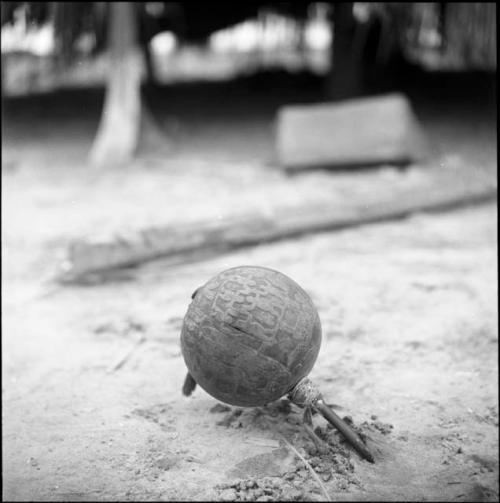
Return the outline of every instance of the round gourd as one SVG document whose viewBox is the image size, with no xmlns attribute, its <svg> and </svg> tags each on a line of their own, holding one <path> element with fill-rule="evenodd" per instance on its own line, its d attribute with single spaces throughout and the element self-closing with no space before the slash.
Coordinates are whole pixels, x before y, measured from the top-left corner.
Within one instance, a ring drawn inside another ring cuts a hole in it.
<svg viewBox="0 0 500 503">
<path fill-rule="evenodd" d="M 278 399 L 292 390 L 296 384 L 310 372 L 317 358 L 321 343 L 321 326 L 318 313 L 307 293 L 295 282 L 284 274 L 268 268 L 253 266 L 240 266 L 223 271 L 197 290 L 185 316 L 181 334 L 181 346 L 184 359 L 192 378 L 207 392 L 220 401 L 237 406 L 259 406 Z"/>
</svg>

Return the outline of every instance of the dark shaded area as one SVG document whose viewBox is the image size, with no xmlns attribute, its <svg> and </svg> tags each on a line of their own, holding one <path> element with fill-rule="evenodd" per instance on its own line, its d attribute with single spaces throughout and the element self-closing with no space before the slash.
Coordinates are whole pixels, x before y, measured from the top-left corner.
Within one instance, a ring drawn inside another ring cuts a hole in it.
<svg viewBox="0 0 500 503">
<path fill-rule="evenodd" d="M 144 90 L 153 115 L 162 126 L 166 141 L 170 141 L 177 153 L 197 145 L 201 156 L 211 152 L 214 143 L 224 143 L 225 135 L 228 139 L 225 153 L 229 157 L 273 159 L 273 126 L 276 112 L 284 104 L 315 103 L 329 100 L 325 91 L 325 79 L 306 73 L 293 75 L 285 72 L 268 72 L 227 82 L 207 83 L 189 83 L 161 86 L 149 86 Z M 464 130 L 464 140 L 477 126 L 495 134 L 496 126 L 496 73 L 473 72 L 459 73 L 429 73 L 407 64 L 404 72 L 399 72 L 391 86 L 377 92 L 397 90 L 407 94 L 419 118 L 425 123 L 439 116 L 456 123 Z M 89 142 L 97 126 L 104 97 L 104 88 L 90 88 L 60 91 L 23 97 L 4 98 L 2 109 L 4 139 L 24 137 L 41 138 L 57 133 L 69 134 L 70 123 L 74 134 L 89 136 Z M 444 122 L 442 133 L 446 136 Z"/>
<path fill-rule="evenodd" d="M 329 100 L 324 78 L 307 72 L 292 73 L 281 71 L 266 71 L 253 75 L 220 82 L 194 82 L 144 86 L 145 94 L 157 114 L 185 112 L 187 117 L 198 113 L 202 105 L 205 110 L 223 113 L 224 103 L 231 102 L 231 115 L 249 111 L 248 103 L 253 97 L 252 109 L 256 114 L 271 108 L 274 112 L 278 106 L 288 103 L 311 103 Z M 406 93 L 414 103 L 434 102 L 440 107 L 452 108 L 459 105 L 486 107 L 496 118 L 496 72 L 473 71 L 469 72 L 428 72 L 414 65 L 399 61 L 390 80 L 383 85 L 377 84 L 367 86 L 364 95 L 395 91 Z M 57 117 L 71 116 L 76 113 L 79 118 L 99 112 L 102 104 L 104 88 L 61 89 L 52 92 L 16 97 L 3 97 L 2 103 L 5 116 L 39 112 Z"/>
</svg>

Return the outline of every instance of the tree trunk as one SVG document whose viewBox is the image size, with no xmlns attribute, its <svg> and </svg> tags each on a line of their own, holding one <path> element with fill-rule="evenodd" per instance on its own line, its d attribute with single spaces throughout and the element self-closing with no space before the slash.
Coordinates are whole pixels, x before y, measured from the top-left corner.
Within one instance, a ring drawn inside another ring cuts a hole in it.
<svg viewBox="0 0 500 503">
<path fill-rule="evenodd" d="M 151 86 L 158 86 L 158 81 L 156 77 L 156 72 L 150 45 L 149 46 L 149 41 L 145 40 L 141 45 L 142 52 L 143 52 L 146 69 L 147 83 Z"/>
<path fill-rule="evenodd" d="M 327 80 L 327 94 L 333 99 L 343 99 L 361 95 L 363 90 L 363 72 L 361 56 L 359 52 L 358 44 L 355 44 L 356 38 L 356 23 L 353 11 L 353 3 L 342 3 L 335 3 L 333 13 L 333 30 L 334 34 L 332 52 L 332 65 Z"/>
<path fill-rule="evenodd" d="M 139 28 L 139 44 L 143 54 L 146 72 L 146 83 L 149 87 L 158 85 L 158 81 L 156 75 L 155 65 L 150 44 L 153 34 L 157 33 L 157 21 L 154 19 L 147 13 L 145 8 L 146 4 L 142 3 L 140 6 L 138 14 L 140 23 Z"/>
<path fill-rule="evenodd" d="M 141 84 L 142 56 L 138 41 L 138 32 L 135 3 L 130 2 L 109 2 L 108 25 L 108 41 L 109 71 L 107 80 L 105 100 L 99 128 L 90 152 L 90 162 L 95 165 L 105 165 L 123 163 L 131 160 L 138 146 L 141 122 Z"/>
</svg>

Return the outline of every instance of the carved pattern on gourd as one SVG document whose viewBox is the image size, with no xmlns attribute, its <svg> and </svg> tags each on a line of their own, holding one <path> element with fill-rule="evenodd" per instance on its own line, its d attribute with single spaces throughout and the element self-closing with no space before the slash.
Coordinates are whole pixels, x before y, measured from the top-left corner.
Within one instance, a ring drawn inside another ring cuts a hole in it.
<svg viewBox="0 0 500 503">
<path fill-rule="evenodd" d="M 292 280 L 279 272 L 261 267 L 243 266 L 224 271 L 207 282 L 197 293 L 191 303 L 185 316 L 181 336 L 181 348 L 187 367 L 198 384 L 214 397 L 231 404 L 242 406 L 256 406 L 278 399 L 289 391 L 298 381 L 309 373 L 316 359 L 321 343 L 321 328 L 318 314 L 308 295 Z"/>
</svg>

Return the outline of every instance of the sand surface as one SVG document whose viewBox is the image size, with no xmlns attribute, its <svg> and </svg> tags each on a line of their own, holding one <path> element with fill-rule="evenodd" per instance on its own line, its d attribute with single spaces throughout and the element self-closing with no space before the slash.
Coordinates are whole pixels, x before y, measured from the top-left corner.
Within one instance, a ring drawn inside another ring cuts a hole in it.
<svg viewBox="0 0 500 503">
<path fill-rule="evenodd" d="M 185 135 L 172 159 L 141 160 L 124 169 L 94 170 L 83 165 L 94 122 L 63 121 L 49 130 L 42 125 L 12 125 L 3 138 L 2 199 L 2 301 L 3 499 L 10 500 L 76 501 L 81 500 L 323 500 L 323 490 L 286 441 L 308 460 L 333 500 L 498 501 L 498 330 L 497 203 L 432 215 L 419 214 L 407 219 L 262 245 L 190 263 L 151 262 L 102 284 L 58 286 L 50 282 L 70 239 L 204 217 L 217 218 L 254 208 L 260 211 L 271 205 L 312 201 L 319 197 L 339 197 L 353 185 L 369 190 L 360 175 L 314 173 L 288 178 L 270 166 L 261 119 L 242 123 L 237 135 L 233 123 L 215 117 L 204 130 L 186 129 L 194 138 L 191 150 Z M 311 296 L 322 320 L 323 343 L 311 376 L 340 416 L 348 416 L 367 440 L 376 458 L 375 465 L 362 460 L 316 415 L 315 426 L 331 447 L 329 454 L 319 454 L 301 425 L 301 410 L 284 401 L 253 410 L 223 406 L 199 388 L 188 399 L 180 393 L 186 370 L 180 350 L 180 327 L 193 291 L 221 270 L 246 263 L 275 268 L 295 279 Z M 430 124 L 443 139 L 440 160 L 496 170 L 496 146 L 489 124 L 484 125 L 480 146 L 460 123 L 446 127 L 446 120 Z M 383 177 L 400 176 L 389 167 L 378 174 Z"/>
</svg>

